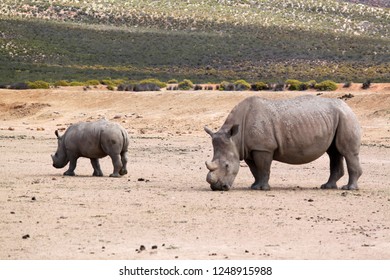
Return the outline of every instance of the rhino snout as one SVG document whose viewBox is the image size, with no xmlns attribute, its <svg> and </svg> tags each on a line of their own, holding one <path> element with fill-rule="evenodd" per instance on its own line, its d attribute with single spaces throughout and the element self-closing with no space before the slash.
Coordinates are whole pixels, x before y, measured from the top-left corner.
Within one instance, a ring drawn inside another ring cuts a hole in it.
<svg viewBox="0 0 390 280">
<path fill-rule="evenodd" d="M 230 185 L 226 184 L 217 179 L 214 173 L 210 172 L 209 172 L 207 176 L 206 181 L 210 184 L 210 188 L 214 191 L 227 191 L 230 189 Z"/>
</svg>

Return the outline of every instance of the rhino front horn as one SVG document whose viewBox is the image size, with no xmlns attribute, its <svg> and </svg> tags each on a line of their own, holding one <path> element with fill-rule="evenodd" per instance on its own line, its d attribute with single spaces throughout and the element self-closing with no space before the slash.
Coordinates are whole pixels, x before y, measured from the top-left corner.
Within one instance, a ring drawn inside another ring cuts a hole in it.
<svg viewBox="0 0 390 280">
<path fill-rule="evenodd" d="M 215 171 L 217 168 L 217 164 L 213 162 L 210 162 L 206 161 L 205 163 L 208 170 L 213 171 Z"/>
</svg>

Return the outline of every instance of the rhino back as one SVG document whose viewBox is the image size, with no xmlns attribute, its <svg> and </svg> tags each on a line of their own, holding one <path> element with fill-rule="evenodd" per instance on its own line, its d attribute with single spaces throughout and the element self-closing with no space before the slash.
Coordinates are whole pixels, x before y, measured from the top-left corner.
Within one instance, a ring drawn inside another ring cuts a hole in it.
<svg viewBox="0 0 390 280">
<path fill-rule="evenodd" d="M 96 122 L 83 122 L 70 126 L 64 135 L 64 144 L 67 151 L 79 156 L 90 158 L 100 158 L 106 156 L 107 154 L 101 147 L 101 132 L 105 125 L 105 121 L 100 121 Z"/>
<path fill-rule="evenodd" d="M 251 97 L 243 101 L 241 106 L 247 110 L 240 109 L 235 111 L 240 113 L 231 118 L 242 125 L 242 131 L 240 136 L 236 140 L 241 148 L 242 152 L 247 158 L 252 150 L 268 151 L 274 153 L 274 159 L 280 161 L 288 163 L 297 164 L 306 163 L 314 160 L 322 155 L 328 148 L 331 144 L 335 136 L 341 114 L 353 114 L 349 109 L 342 101 L 338 100 L 309 96 L 303 96 L 292 99 L 282 100 L 266 100 L 256 97 Z"/>
</svg>

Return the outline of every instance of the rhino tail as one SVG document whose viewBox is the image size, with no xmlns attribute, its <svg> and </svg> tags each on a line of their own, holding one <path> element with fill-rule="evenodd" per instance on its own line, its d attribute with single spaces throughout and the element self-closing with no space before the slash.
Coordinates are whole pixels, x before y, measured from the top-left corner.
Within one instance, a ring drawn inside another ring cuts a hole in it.
<svg viewBox="0 0 390 280">
<path fill-rule="evenodd" d="M 126 152 L 128 150 L 129 142 L 129 137 L 127 131 L 123 128 L 122 127 L 121 132 L 123 139 L 123 143 L 122 152 Z"/>
</svg>

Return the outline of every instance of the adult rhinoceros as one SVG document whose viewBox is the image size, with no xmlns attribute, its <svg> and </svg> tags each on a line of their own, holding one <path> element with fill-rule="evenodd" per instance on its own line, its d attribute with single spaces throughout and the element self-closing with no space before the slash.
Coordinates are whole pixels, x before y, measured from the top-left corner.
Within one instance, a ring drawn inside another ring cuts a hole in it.
<svg viewBox="0 0 390 280">
<path fill-rule="evenodd" d="M 58 147 L 56 153 L 52 155 L 53 165 L 56 168 L 64 168 L 70 161 L 69 168 L 63 175 L 75 176 L 74 172 L 78 157 L 84 157 L 89 158 L 94 169 L 93 176 L 103 176 L 98 159 L 107 156 L 111 157 L 114 168 L 113 173 L 109 176 L 116 177 L 127 174 L 127 153 L 129 141 L 127 131 L 118 124 L 103 120 L 92 122 L 83 122 L 76 124 L 70 126 L 61 137 L 56 130 L 55 133 L 58 140 Z"/>
<path fill-rule="evenodd" d="M 313 161 L 327 152 L 330 159 L 330 176 L 328 182 L 322 185 L 321 189 L 330 189 L 337 188 L 336 182 L 344 175 L 343 158 L 346 160 L 349 177 L 348 184 L 342 188 L 350 190 L 358 188 L 357 182 L 362 173 L 359 161 L 359 152 L 361 141 L 360 127 L 356 117 L 350 108 L 342 100 L 309 96 L 305 96 L 284 100 L 267 100 L 253 96 L 247 98 L 235 106 L 218 132 L 214 133 L 205 126 L 205 130 L 212 138 L 214 153 L 212 161 L 206 163 L 208 170 L 207 181 L 210 185 L 212 190 L 229 190 L 239 170 L 240 160 L 245 160 L 251 171 L 255 181 L 250 188 L 258 190 L 270 190 L 269 182 L 270 170 L 272 160 L 293 164 L 303 164 Z"/>
</svg>

